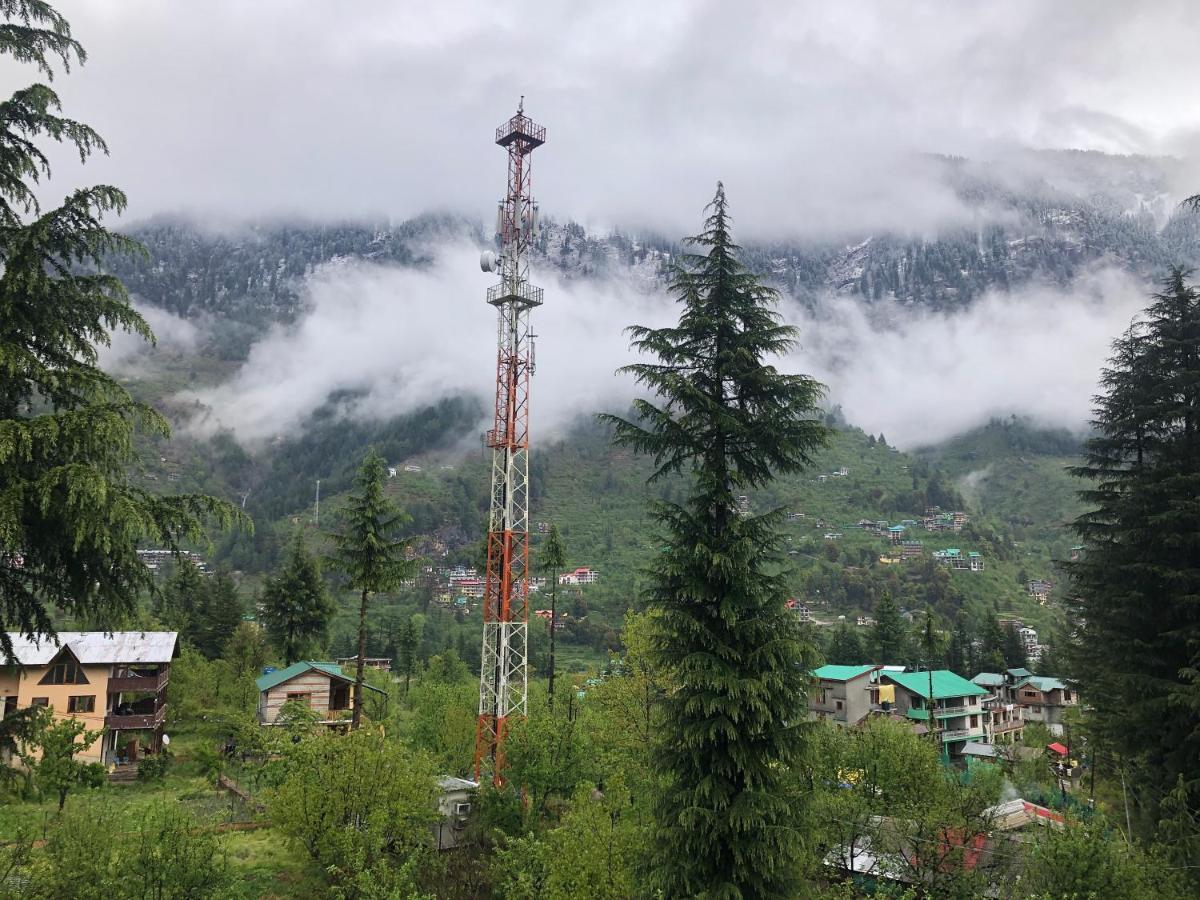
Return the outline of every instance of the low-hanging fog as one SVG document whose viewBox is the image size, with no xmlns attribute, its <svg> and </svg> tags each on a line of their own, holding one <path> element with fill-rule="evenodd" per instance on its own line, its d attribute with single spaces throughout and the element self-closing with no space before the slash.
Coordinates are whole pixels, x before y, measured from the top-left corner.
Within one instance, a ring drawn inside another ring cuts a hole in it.
<svg viewBox="0 0 1200 900">
<path fill-rule="evenodd" d="M 1146 303 L 1147 286 L 1120 270 L 1102 267 L 1079 277 L 1069 290 L 1031 286 L 1011 294 L 991 293 L 965 310 L 935 313 L 835 296 L 825 297 L 813 313 L 786 299 L 779 309 L 801 331 L 798 346 L 779 364 L 787 370 L 812 374 L 830 387 L 829 402 L 840 404 L 849 421 L 904 448 L 938 442 L 1001 415 L 1021 414 L 1047 426 L 1083 429 L 1110 343 Z M 496 313 L 482 301 L 489 279 L 477 269 L 478 250 L 465 242 L 437 247 L 430 266 L 421 270 L 354 262 L 335 263 L 318 270 L 307 282 L 307 310 L 294 325 L 277 327 L 253 347 L 246 362 L 229 382 L 188 395 L 207 410 L 188 425 L 201 434 L 225 426 L 250 446 L 298 428 L 334 391 L 351 391 L 358 398 L 349 414 L 376 418 L 397 415 L 454 394 L 471 393 L 489 399 L 495 372 Z M 601 409 L 624 409 L 637 388 L 614 370 L 633 359 L 622 329 L 631 323 L 663 325 L 678 315 L 666 293 L 626 280 L 556 282 L 552 274 L 534 278 L 547 288 L 545 305 L 534 312 L 537 369 L 533 389 L 533 427 L 544 436 Z"/>
</svg>

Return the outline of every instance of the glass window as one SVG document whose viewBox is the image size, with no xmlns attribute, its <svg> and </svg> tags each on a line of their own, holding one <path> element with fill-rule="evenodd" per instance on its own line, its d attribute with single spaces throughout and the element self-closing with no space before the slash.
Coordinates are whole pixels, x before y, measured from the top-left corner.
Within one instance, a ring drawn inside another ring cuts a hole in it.
<svg viewBox="0 0 1200 900">
<path fill-rule="evenodd" d="M 68 711 L 72 713 L 86 713 L 93 712 L 95 708 L 95 695 L 87 695 L 83 696 L 69 696 Z"/>
<path fill-rule="evenodd" d="M 46 707 L 49 705 L 47 697 L 34 697 L 31 702 L 31 706 L 36 707 Z"/>
<path fill-rule="evenodd" d="M 89 683 L 77 661 L 72 658 L 65 658 L 50 666 L 45 676 L 40 680 L 39 684 L 46 685 L 81 684 Z"/>
</svg>

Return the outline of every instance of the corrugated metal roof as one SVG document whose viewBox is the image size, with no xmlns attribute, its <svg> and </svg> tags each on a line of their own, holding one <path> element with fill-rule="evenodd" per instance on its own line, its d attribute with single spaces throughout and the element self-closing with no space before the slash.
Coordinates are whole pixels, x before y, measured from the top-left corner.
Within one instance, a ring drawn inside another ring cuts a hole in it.
<svg viewBox="0 0 1200 900">
<path fill-rule="evenodd" d="M 940 699 L 964 696 L 976 696 L 988 693 L 984 689 L 949 670 L 935 670 L 932 675 L 934 699 Z M 923 698 L 929 699 L 930 673 L 926 672 L 888 673 L 884 676 Z"/>
<path fill-rule="evenodd" d="M 1067 685 L 1060 680 L 1051 677 L 1030 675 L 1017 683 L 1016 687 L 1020 687 L 1027 684 L 1032 685 L 1043 693 L 1047 693 L 1053 690 L 1062 690 L 1067 689 Z"/>
<path fill-rule="evenodd" d="M 985 687 L 994 687 L 1003 685 L 1004 681 L 1004 677 L 1001 673 L 982 672 L 971 679 L 973 683 Z"/>
<path fill-rule="evenodd" d="M 19 634 L 9 633 L 15 658 L 23 665 L 45 665 L 59 653 L 61 646 L 67 646 L 82 664 L 112 664 L 167 663 L 177 654 L 178 632 L 127 631 L 114 633 L 59 631 L 57 637 L 58 643 L 46 636 L 35 642 Z"/>
<path fill-rule="evenodd" d="M 834 681 L 848 681 L 866 674 L 876 667 L 868 664 L 866 665 L 826 665 L 814 670 L 812 674 L 817 678 Z"/>
<path fill-rule="evenodd" d="M 282 669 L 259 676 L 256 680 L 256 684 L 260 692 L 273 688 L 299 675 L 312 669 L 316 669 L 325 673 L 343 680 L 350 680 L 344 675 L 340 666 L 335 663 L 308 661 L 300 661 Z"/>
</svg>

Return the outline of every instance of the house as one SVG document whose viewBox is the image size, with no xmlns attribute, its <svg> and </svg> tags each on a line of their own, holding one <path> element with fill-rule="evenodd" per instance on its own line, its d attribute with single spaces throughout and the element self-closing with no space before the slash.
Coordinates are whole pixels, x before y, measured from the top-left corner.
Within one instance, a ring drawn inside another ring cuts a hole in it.
<svg viewBox="0 0 1200 900">
<path fill-rule="evenodd" d="M 918 541 L 903 541 L 900 546 L 901 555 L 904 559 L 921 558 L 924 552 L 922 543 Z"/>
<path fill-rule="evenodd" d="M 870 714 L 873 706 L 872 699 L 873 682 L 870 675 L 880 667 L 864 663 L 863 665 L 825 665 L 811 672 L 818 682 L 817 688 L 810 694 L 810 709 L 820 720 L 830 720 L 840 725 L 856 725 Z"/>
<path fill-rule="evenodd" d="M 1029 594 L 1041 604 L 1045 604 L 1049 598 L 1050 593 L 1053 585 L 1048 581 L 1035 579 L 1028 582 L 1027 587 Z"/>
<path fill-rule="evenodd" d="M 559 580 L 560 584 L 580 585 L 597 583 L 599 580 L 599 572 L 587 566 L 578 568 L 573 572 L 560 575 Z"/>
<path fill-rule="evenodd" d="M 393 466 L 389 466 L 387 469 L 389 479 L 390 478 L 395 478 L 397 475 L 397 468 Z"/>
<path fill-rule="evenodd" d="M 403 467 L 403 471 L 411 473 L 418 473 L 422 472 L 422 467 L 418 465 L 412 464 L 405 464 Z"/>
<path fill-rule="evenodd" d="M 28 706 L 49 706 L 56 718 L 79 718 L 91 730 L 104 730 L 103 737 L 79 755 L 80 760 L 107 764 L 135 756 L 141 751 L 156 752 L 161 749 L 167 705 L 165 700 L 171 661 L 179 655 L 178 632 L 62 632 L 58 633 L 58 644 L 46 637 L 35 642 L 19 634 L 9 633 L 17 665 L 0 667 L 0 698 L 3 715 Z"/>
<path fill-rule="evenodd" d="M 442 819 L 433 826 L 435 846 L 437 850 L 454 849 L 459 843 L 466 826 L 471 807 L 472 798 L 479 785 L 475 781 L 449 776 L 438 779 L 439 794 L 438 811 Z"/>
<path fill-rule="evenodd" d="M 1064 713 L 1069 709 L 1078 706 L 1078 693 L 1065 683 L 1058 679 L 1027 674 L 1015 682 L 1012 689 L 1016 702 L 1021 705 L 1023 718 L 1027 721 L 1043 722 L 1053 734 L 1058 735 L 1063 732 Z"/>
<path fill-rule="evenodd" d="M 275 725 L 284 703 L 298 702 L 318 714 L 318 723 L 333 726 L 347 725 L 353 704 L 354 679 L 344 675 L 341 667 L 336 663 L 328 662 L 300 661 L 280 670 L 267 671 L 255 681 L 260 694 L 257 710 L 257 721 L 263 725 Z M 365 684 L 366 689 L 386 696 L 385 692 Z"/>
<path fill-rule="evenodd" d="M 990 673 L 980 673 L 973 678 L 972 682 L 987 692 L 982 701 L 984 716 L 984 733 L 983 742 L 988 744 L 1007 743 L 1021 740 L 1024 723 L 1021 706 L 1015 702 L 1007 690 L 1006 678 L 1012 678 L 1006 674 Z"/>
<path fill-rule="evenodd" d="M 979 741 L 984 737 L 983 708 L 980 699 L 988 694 L 983 688 L 948 670 L 936 670 L 932 672 L 883 672 L 880 677 L 881 683 L 890 682 L 896 686 L 896 713 L 917 721 L 929 722 L 931 706 L 934 711 L 934 721 L 940 739 L 950 757 L 961 755 L 963 745 L 968 741 Z"/>
<path fill-rule="evenodd" d="M 891 544 L 896 545 L 900 545 L 903 543 L 903 539 L 906 527 L 902 525 L 896 525 L 888 528 L 888 534 Z"/>
<path fill-rule="evenodd" d="M 813 617 L 811 610 L 806 604 L 794 598 L 786 600 L 786 608 L 795 613 L 801 622 L 811 622 Z"/>
</svg>

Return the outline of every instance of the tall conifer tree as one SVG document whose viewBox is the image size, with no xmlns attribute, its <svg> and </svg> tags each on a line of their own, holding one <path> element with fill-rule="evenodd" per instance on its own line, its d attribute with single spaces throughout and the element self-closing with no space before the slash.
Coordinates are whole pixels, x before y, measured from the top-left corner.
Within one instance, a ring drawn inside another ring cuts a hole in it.
<svg viewBox="0 0 1200 900">
<path fill-rule="evenodd" d="M 549 665 L 548 670 L 548 703 L 552 709 L 554 702 L 554 689 L 556 658 L 557 594 L 558 580 L 566 563 L 566 550 L 556 527 L 552 525 L 546 540 L 539 554 L 539 566 L 545 575 L 550 592 L 551 604 Z"/>
<path fill-rule="evenodd" d="M 334 552 L 330 560 L 332 565 L 347 576 L 351 586 L 360 592 L 355 693 L 351 728 L 359 728 L 362 715 L 366 642 L 366 617 L 370 594 L 397 588 L 403 580 L 415 574 L 418 561 L 406 559 L 405 551 L 412 540 L 396 538 L 395 533 L 407 518 L 385 494 L 386 467 L 383 458 L 372 447 L 364 460 L 355 479 L 355 488 L 343 513 L 345 527 L 334 536 Z"/>
<path fill-rule="evenodd" d="M 741 265 L 732 239 L 724 189 L 719 185 L 702 233 L 688 242 L 700 251 L 684 255 L 673 271 L 671 287 L 682 308 L 678 325 L 666 328 L 631 327 L 632 345 L 653 360 L 626 369 L 660 401 L 637 400 L 634 421 L 609 416 L 617 442 L 653 456 L 656 466 L 651 481 L 682 471 L 692 478 L 684 503 L 657 503 L 654 514 L 666 533 L 666 548 L 656 558 L 648 600 L 658 625 L 652 652 L 668 683 L 662 729 L 654 759 L 662 777 L 650 877 L 664 897 L 793 897 L 800 844 L 794 802 L 785 796 L 786 769 L 803 753 L 808 675 L 815 653 L 784 604 L 787 593 L 779 562 L 781 510 L 753 518 L 738 515 L 738 492 L 768 484 L 776 473 L 802 470 L 828 434 L 816 417 L 823 388 L 807 376 L 782 374 L 768 361 L 792 347 L 795 335 L 772 308 L 778 296 Z"/>
<path fill-rule="evenodd" d="M 33 83 L 0 102 L 0 621 L 28 636 L 54 634 L 47 608 L 52 605 L 75 617 L 115 626 L 135 609 L 138 593 L 151 587 L 152 575 L 135 553 L 140 540 L 177 548 L 179 540 L 203 537 L 202 520 L 213 515 L 226 524 L 235 515 L 231 506 L 199 495 L 156 497 L 132 484 L 126 470 L 135 457 L 134 429 L 168 435 L 167 420 L 149 407 L 133 400 L 126 390 L 98 367 L 97 347 L 109 343 L 111 330 L 119 328 L 153 340 L 149 326 L 130 304 L 124 284 L 102 270 L 108 254 L 142 250 L 139 245 L 106 230 L 101 217 L 122 211 L 127 200 L 121 190 L 105 185 L 77 189 L 57 207 L 42 210 L 34 187 L 50 174 L 49 158 L 37 142 L 47 140 L 72 146 L 84 161 L 95 151 L 108 152 L 101 137 L 87 125 L 58 115 L 59 98 L 46 83 Z M 0 52 L 35 67 L 50 81 L 57 63 L 65 70 L 86 57 L 65 19 L 42 0 L 0 0 Z M 6 629 L 0 629 L 0 658 L 12 653 Z"/>
<path fill-rule="evenodd" d="M 1190 809 L 1200 810 L 1200 788 L 1195 780 L 1200 769 L 1200 293 L 1187 282 L 1187 272 L 1174 268 L 1140 321 L 1115 342 L 1113 356 L 1103 373 L 1093 423 L 1097 435 L 1087 442 L 1085 463 L 1073 472 L 1092 483 L 1080 496 L 1093 508 L 1073 523 L 1085 549 L 1080 560 L 1067 564 L 1072 583 L 1068 599 L 1074 627 L 1068 650 L 1071 671 L 1093 712 L 1094 723 L 1105 746 L 1137 768 L 1148 789 L 1137 792 L 1151 823 L 1159 799 L 1174 787 L 1180 774 L 1187 780 Z"/>
<path fill-rule="evenodd" d="M 335 608 L 324 583 L 317 560 L 306 551 L 303 533 L 298 531 L 293 540 L 292 549 L 284 568 L 265 583 L 260 599 L 260 619 L 272 644 L 288 666 L 297 661 L 312 648 L 325 642 Z"/>
</svg>

